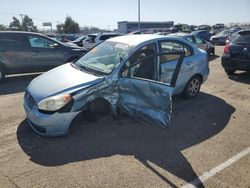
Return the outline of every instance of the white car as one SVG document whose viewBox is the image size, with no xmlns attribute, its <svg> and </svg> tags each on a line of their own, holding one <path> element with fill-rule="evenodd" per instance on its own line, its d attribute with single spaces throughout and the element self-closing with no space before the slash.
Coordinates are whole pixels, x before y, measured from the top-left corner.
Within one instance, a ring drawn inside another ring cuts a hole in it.
<svg viewBox="0 0 250 188">
<path fill-rule="evenodd" d="M 121 34 L 117 33 L 95 33 L 97 34 L 92 34 L 88 35 L 86 39 L 83 42 L 83 47 L 87 49 L 90 49 L 102 42 L 110 38 L 117 37 L 117 36 L 121 36 Z"/>
</svg>

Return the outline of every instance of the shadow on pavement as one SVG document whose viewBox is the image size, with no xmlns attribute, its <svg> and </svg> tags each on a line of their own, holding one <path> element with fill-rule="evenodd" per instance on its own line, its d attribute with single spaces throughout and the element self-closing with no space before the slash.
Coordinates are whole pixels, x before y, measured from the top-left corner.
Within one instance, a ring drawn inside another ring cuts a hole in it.
<svg viewBox="0 0 250 188">
<path fill-rule="evenodd" d="M 128 155 L 133 156 L 168 184 L 173 187 L 177 187 L 149 163 L 153 163 L 187 182 L 190 182 L 198 177 L 190 164 L 181 151 L 204 141 L 217 134 L 224 129 L 235 109 L 223 100 L 217 97 L 203 93 L 193 100 L 185 100 L 180 97 L 174 97 L 173 102 L 173 106 L 172 127 L 170 131 L 142 122 L 126 116 L 123 116 L 117 120 L 109 117 L 97 122 L 87 123 L 83 120 L 79 119 L 73 122 L 69 136 L 57 138 L 46 138 L 38 136 L 31 130 L 26 121 L 21 122 L 17 131 L 17 136 L 19 144 L 25 153 L 29 156 L 31 161 L 40 165 L 47 166 L 58 166 L 73 162 L 95 159 L 117 155 Z M 199 187 L 204 187 L 201 183 Z"/>
<path fill-rule="evenodd" d="M 41 74 L 31 74 L 27 75 L 21 75 L 8 77 L 1 83 L 0 84 L 0 95 L 9 94 L 17 93 L 20 92 L 24 92 L 30 82 L 36 77 L 40 75 Z"/>
<path fill-rule="evenodd" d="M 229 75 L 229 79 L 234 80 L 234 81 L 246 84 L 250 84 L 250 72 L 241 72 L 237 73 L 237 71 L 234 75 L 230 76 Z"/>
<path fill-rule="evenodd" d="M 209 62 L 214 60 L 220 57 L 221 56 L 216 55 L 212 55 L 210 56 L 209 57 Z"/>
</svg>

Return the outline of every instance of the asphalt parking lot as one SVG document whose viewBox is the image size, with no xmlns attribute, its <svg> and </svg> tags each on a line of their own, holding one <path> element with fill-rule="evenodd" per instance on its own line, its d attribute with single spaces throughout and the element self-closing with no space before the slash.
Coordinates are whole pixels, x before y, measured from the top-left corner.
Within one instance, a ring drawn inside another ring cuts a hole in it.
<svg viewBox="0 0 250 188">
<path fill-rule="evenodd" d="M 220 56 L 223 50 L 223 46 L 216 46 L 216 56 L 211 57 L 209 80 L 202 86 L 200 95 L 194 100 L 185 100 L 178 96 L 174 97 L 173 102 L 172 128 L 168 131 L 133 118 L 123 116 L 115 120 L 111 117 L 106 117 L 101 120 L 93 122 L 87 122 L 81 118 L 73 122 L 69 136 L 56 138 L 48 138 L 40 137 L 32 131 L 25 120 L 25 114 L 22 106 L 24 90 L 30 82 L 38 74 L 13 76 L 0 85 L 0 187 L 176 187 L 196 185 L 200 187 L 250 187 L 250 74 L 243 72 L 238 72 L 230 78 L 225 74 L 220 64 Z"/>
</svg>

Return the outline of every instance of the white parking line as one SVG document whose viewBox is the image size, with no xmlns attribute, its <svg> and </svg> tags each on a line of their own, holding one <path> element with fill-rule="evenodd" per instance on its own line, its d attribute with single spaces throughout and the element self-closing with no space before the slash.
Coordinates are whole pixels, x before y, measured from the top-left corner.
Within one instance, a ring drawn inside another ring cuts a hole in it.
<svg viewBox="0 0 250 188">
<path fill-rule="evenodd" d="M 200 184 L 204 182 L 218 173 L 228 167 L 242 158 L 247 155 L 250 154 L 250 147 L 248 147 L 248 148 L 237 154 L 223 163 L 210 170 L 206 172 L 202 175 L 194 180 L 183 186 L 181 187 L 184 188 L 195 188 Z"/>
</svg>

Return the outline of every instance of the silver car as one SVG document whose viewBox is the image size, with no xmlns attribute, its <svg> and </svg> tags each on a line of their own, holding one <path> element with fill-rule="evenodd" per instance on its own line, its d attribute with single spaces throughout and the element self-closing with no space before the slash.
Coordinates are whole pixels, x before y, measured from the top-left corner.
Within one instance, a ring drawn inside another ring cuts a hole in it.
<svg viewBox="0 0 250 188">
<path fill-rule="evenodd" d="M 170 122 L 172 109 L 172 94 L 183 93 L 186 98 L 192 98 L 196 96 L 200 89 L 201 83 L 205 82 L 209 73 L 208 60 L 206 52 L 197 48 L 187 41 L 181 38 L 171 37 L 165 37 L 157 35 L 130 35 L 110 39 L 100 44 L 91 50 L 75 62 L 70 63 L 63 65 L 43 74 L 32 81 L 25 92 L 24 103 L 27 119 L 30 125 L 37 133 L 47 136 L 57 136 L 66 134 L 73 119 L 82 112 L 99 113 L 110 113 L 115 116 L 121 112 L 125 112 L 130 115 L 148 120 L 155 124 L 165 128 L 170 126 Z"/>
</svg>

